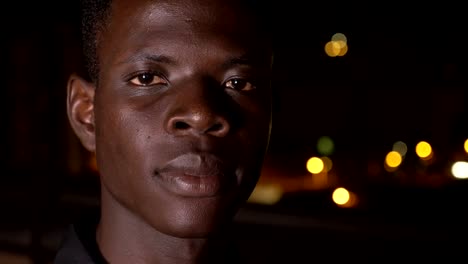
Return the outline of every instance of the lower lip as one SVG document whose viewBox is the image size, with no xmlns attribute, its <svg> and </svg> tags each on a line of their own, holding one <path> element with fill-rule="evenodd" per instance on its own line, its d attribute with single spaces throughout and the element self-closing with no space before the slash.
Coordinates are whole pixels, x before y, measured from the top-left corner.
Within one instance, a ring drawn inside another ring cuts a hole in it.
<svg viewBox="0 0 468 264">
<path fill-rule="evenodd" d="M 218 195 L 220 192 L 222 184 L 221 183 L 221 178 L 219 175 L 207 176 L 196 176 L 184 174 L 166 172 L 166 173 L 157 174 L 156 178 L 162 182 L 164 186 L 170 191 L 176 194 L 181 196 L 192 197 L 212 197 Z"/>
</svg>

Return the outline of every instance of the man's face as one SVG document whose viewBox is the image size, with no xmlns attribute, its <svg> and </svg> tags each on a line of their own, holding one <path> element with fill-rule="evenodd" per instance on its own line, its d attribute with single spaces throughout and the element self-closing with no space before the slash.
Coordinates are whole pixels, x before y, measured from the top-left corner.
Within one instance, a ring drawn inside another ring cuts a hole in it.
<svg viewBox="0 0 468 264">
<path fill-rule="evenodd" d="M 98 56 L 100 66 L 99 83 L 95 92 L 94 107 L 96 151 L 102 183 L 102 191 L 108 193 L 113 203 L 123 207 L 156 229 L 167 234 L 183 237 L 201 237 L 213 232 L 232 217 L 240 205 L 249 195 L 258 179 L 270 132 L 271 96 L 269 79 L 271 54 L 267 46 L 256 35 L 243 12 L 228 4 L 211 1 L 175 1 L 115 0 L 113 5 L 108 27 L 100 37 Z"/>
</svg>

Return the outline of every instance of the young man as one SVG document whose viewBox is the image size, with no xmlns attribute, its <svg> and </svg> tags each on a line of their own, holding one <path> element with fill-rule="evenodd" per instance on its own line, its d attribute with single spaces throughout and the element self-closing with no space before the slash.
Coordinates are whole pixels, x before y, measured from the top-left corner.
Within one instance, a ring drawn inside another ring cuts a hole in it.
<svg viewBox="0 0 468 264">
<path fill-rule="evenodd" d="M 56 257 L 55 263 L 232 263 L 235 259 L 227 236 L 230 223 L 238 209 L 249 196 L 259 177 L 270 134 L 271 114 L 271 94 L 270 81 L 272 54 L 269 31 L 260 15 L 261 6 L 248 0 L 124 0 L 102 1 L 84 1 L 83 30 L 90 80 L 74 75 L 69 78 L 67 104 L 70 123 L 85 148 L 96 153 L 101 183 L 101 210 L 95 224 L 75 224 Z"/>
</svg>

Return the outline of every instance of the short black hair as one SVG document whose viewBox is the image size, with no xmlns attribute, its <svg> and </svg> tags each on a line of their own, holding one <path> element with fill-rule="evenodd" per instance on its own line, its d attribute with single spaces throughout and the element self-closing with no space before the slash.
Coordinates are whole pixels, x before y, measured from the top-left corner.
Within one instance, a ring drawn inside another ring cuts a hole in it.
<svg viewBox="0 0 468 264">
<path fill-rule="evenodd" d="M 99 44 L 99 35 L 105 28 L 111 12 L 111 8 L 112 0 L 81 0 L 81 30 L 83 54 L 86 71 L 90 80 L 94 82 L 98 82 L 99 70 L 97 51 Z M 267 35 L 271 35 L 271 19 L 270 21 L 271 10 L 267 8 L 267 1 L 257 0 L 240 0 L 249 10 L 253 11 L 254 16 L 258 17 L 259 26 L 264 30 Z"/>
<path fill-rule="evenodd" d="M 81 0 L 81 28 L 82 44 L 85 66 L 90 79 L 93 81 L 97 81 L 99 72 L 99 68 L 97 54 L 97 48 L 99 44 L 98 35 L 100 32 L 106 25 L 110 12 L 111 4 L 112 0 Z"/>
</svg>

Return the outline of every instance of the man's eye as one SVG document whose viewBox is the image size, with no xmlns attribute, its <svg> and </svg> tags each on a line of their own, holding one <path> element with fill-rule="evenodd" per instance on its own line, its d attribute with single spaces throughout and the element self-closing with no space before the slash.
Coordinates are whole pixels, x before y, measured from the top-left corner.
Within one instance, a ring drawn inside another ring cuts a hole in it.
<svg viewBox="0 0 468 264">
<path fill-rule="evenodd" d="M 130 78 L 130 83 L 137 86 L 149 86 L 162 84 L 166 84 L 167 82 L 162 78 L 152 73 L 141 73 L 131 79 Z"/>
<path fill-rule="evenodd" d="M 231 79 L 226 82 L 225 82 L 224 86 L 227 88 L 236 90 L 241 91 L 249 91 L 255 89 L 255 86 L 251 84 L 251 83 L 243 79 L 237 78 L 233 79 Z"/>
</svg>

